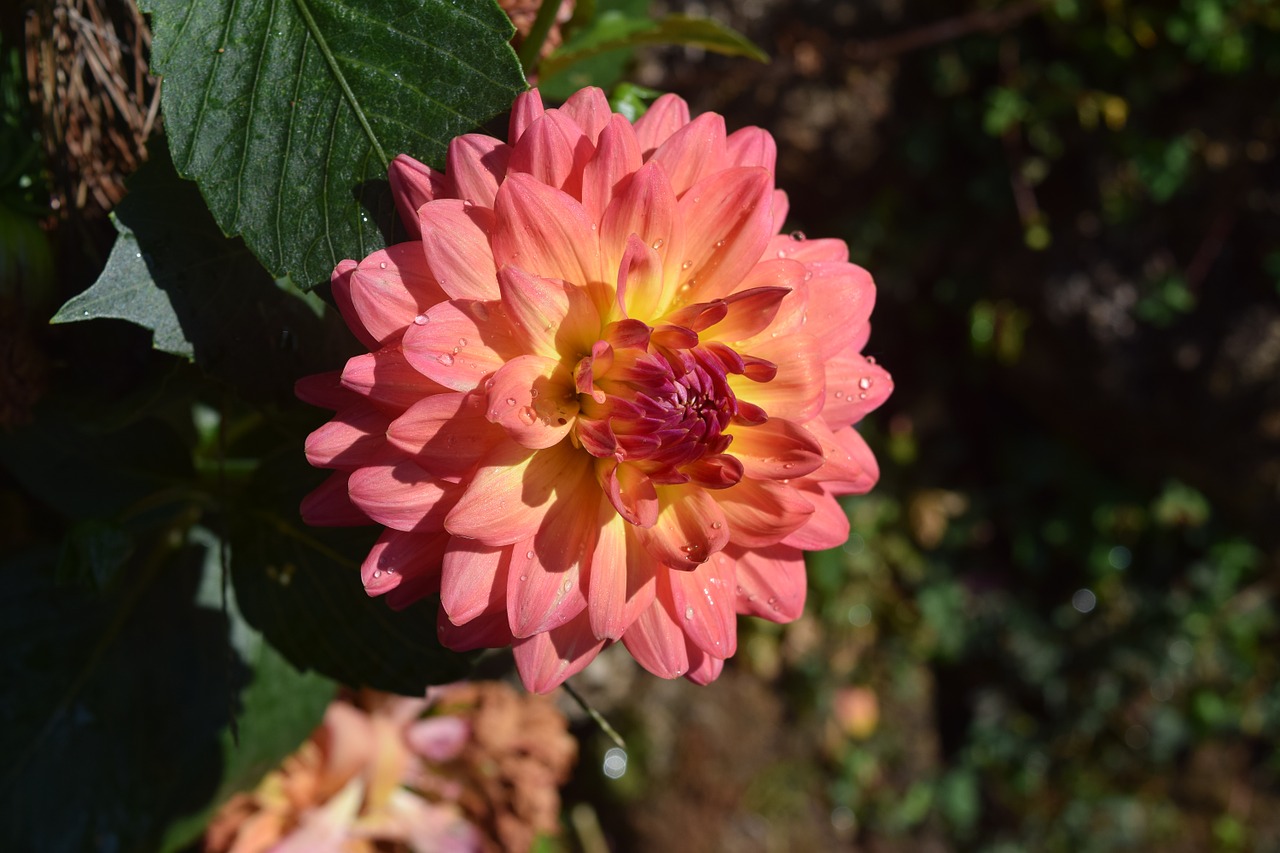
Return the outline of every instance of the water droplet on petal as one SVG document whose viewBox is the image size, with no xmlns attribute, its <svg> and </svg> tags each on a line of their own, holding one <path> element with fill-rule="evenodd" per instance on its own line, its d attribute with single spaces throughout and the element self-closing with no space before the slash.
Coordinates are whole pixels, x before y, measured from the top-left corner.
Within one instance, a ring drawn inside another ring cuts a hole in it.
<svg viewBox="0 0 1280 853">
<path fill-rule="evenodd" d="M 866 392 L 860 392 L 858 396 L 859 396 L 859 399 L 864 400 L 869 396 Z"/>
<path fill-rule="evenodd" d="M 488 308 L 481 302 L 475 302 L 472 309 L 476 318 L 482 321 L 488 320 L 490 316 Z"/>
<path fill-rule="evenodd" d="M 790 233 L 790 238 L 795 241 L 803 241 L 807 238 L 803 231 L 797 230 Z"/>
<path fill-rule="evenodd" d="M 377 579 L 381 577 L 382 573 L 380 570 L 375 570 L 373 573 L 372 578 Z"/>
<path fill-rule="evenodd" d="M 464 208 L 474 207 L 474 201 L 470 199 L 464 199 L 463 204 Z"/>
<path fill-rule="evenodd" d="M 533 408 L 527 406 L 522 408 L 519 414 L 519 418 L 526 426 L 530 426 L 534 424 L 536 420 L 536 413 Z"/>
<path fill-rule="evenodd" d="M 466 338 L 459 338 L 458 343 L 459 347 L 463 347 L 467 346 L 468 342 Z"/>
<path fill-rule="evenodd" d="M 570 579 L 566 579 L 563 584 L 563 591 L 567 592 L 571 590 L 573 586 L 573 581 Z"/>
<path fill-rule="evenodd" d="M 442 353 L 437 357 L 437 361 L 446 367 L 451 366 L 454 362 L 454 356 L 448 353 Z"/>
<path fill-rule="evenodd" d="M 721 239 L 714 243 L 714 249 L 718 249 L 722 248 L 725 244 L 725 240 Z"/>
<path fill-rule="evenodd" d="M 663 238 L 658 238 L 651 244 L 651 248 L 655 250 L 659 249 L 663 246 L 665 242 Z"/>
<path fill-rule="evenodd" d="M 514 397 L 509 397 L 505 399 L 508 406 L 515 406 L 517 401 Z"/>
<path fill-rule="evenodd" d="M 790 470 L 794 468 L 794 463 L 786 462 L 783 466 L 784 470 Z"/>
<path fill-rule="evenodd" d="M 686 607 L 684 616 L 687 620 L 691 620 L 694 616 L 694 609 L 690 606 L 691 607 Z"/>
<path fill-rule="evenodd" d="M 867 377 L 862 377 L 858 383 L 859 389 L 866 390 L 870 388 L 872 384 L 872 380 Z"/>
<path fill-rule="evenodd" d="M 521 574 L 518 579 L 522 582 L 527 582 L 528 578 L 527 574 Z"/>
<path fill-rule="evenodd" d="M 864 357 L 868 364 L 872 364 L 873 365 L 877 363 L 875 356 L 868 355 Z"/>
<path fill-rule="evenodd" d="M 722 528 L 722 522 L 716 521 L 711 524 L 712 529 L 716 529 L 717 530 Z"/>
<path fill-rule="evenodd" d="M 528 550 L 525 555 L 526 559 L 532 560 L 534 558 L 535 554 L 533 550 Z"/>
<path fill-rule="evenodd" d="M 802 280 L 807 281 L 805 282 L 812 280 L 813 276 L 813 272 L 810 270 L 806 270 Z"/>
<path fill-rule="evenodd" d="M 429 321 L 428 315 L 424 314 L 418 314 L 414 319 L 414 323 L 419 326 L 426 325 Z"/>
<path fill-rule="evenodd" d="M 786 254 L 785 250 L 781 249 L 780 248 L 777 252 L 777 257 L 780 258 L 785 258 Z"/>
<path fill-rule="evenodd" d="M 686 260 L 682 263 L 681 268 L 682 270 L 686 270 L 690 269 L 693 265 L 693 260 Z"/>
<path fill-rule="evenodd" d="M 530 395 L 531 399 L 536 399 L 539 395 L 539 391 L 536 387 L 530 390 Z"/>
<path fill-rule="evenodd" d="M 379 263 L 379 268 L 385 270 L 387 267 L 387 263 L 384 261 Z"/>
<path fill-rule="evenodd" d="M 843 398 L 844 394 L 842 390 L 836 390 L 834 393 L 834 397 L 838 400 Z"/>
</svg>

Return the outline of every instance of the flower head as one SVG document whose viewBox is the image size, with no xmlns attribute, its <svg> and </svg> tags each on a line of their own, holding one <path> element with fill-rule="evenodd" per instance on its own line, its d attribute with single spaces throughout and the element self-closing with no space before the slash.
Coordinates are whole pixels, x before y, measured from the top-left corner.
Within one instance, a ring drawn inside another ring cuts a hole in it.
<svg viewBox="0 0 1280 853">
<path fill-rule="evenodd" d="M 399 607 L 438 592 L 440 639 L 457 650 L 510 645 L 529 689 L 546 692 L 586 665 L 607 643 L 620 640 L 643 666 L 658 675 L 710 682 L 735 650 L 737 613 L 789 622 L 801 613 L 805 592 L 803 551 L 843 544 L 849 524 L 835 497 L 867 491 L 879 476 L 873 455 L 851 425 L 889 396 L 892 379 L 862 351 L 875 290 L 867 271 L 850 263 L 844 241 L 780 234 L 788 201 L 772 184 L 776 146 L 768 133 L 752 126 L 727 135 L 722 117 L 708 113 L 691 120 L 684 100 L 663 95 L 635 125 L 611 112 L 601 90 L 585 88 L 558 109 L 545 109 L 536 90 L 520 96 L 512 112 L 509 144 L 478 134 L 452 140 L 443 173 L 400 155 L 389 170 L 396 201 L 414 239 L 336 267 L 332 292 L 350 328 L 370 348 L 340 372 L 301 380 L 298 395 L 338 413 L 307 440 L 310 462 L 336 471 L 302 506 L 313 524 L 381 523 L 386 529 L 362 566 L 365 589 Z"/>
</svg>

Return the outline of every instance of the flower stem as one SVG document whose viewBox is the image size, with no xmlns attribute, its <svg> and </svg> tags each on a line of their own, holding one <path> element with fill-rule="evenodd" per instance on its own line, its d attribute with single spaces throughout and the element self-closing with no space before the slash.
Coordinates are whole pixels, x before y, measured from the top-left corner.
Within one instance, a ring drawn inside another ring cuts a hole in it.
<svg viewBox="0 0 1280 853">
<path fill-rule="evenodd" d="M 617 746 L 625 751 L 627 749 L 625 741 L 606 719 L 593 707 L 566 681 L 562 684 L 563 688 L 579 706 L 613 742 Z"/>
<path fill-rule="evenodd" d="M 561 0 L 544 0 L 540 6 L 531 30 L 519 48 L 517 54 L 526 77 L 530 76 L 537 67 L 542 47 L 556 18 L 561 4 Z"/>
</svg>

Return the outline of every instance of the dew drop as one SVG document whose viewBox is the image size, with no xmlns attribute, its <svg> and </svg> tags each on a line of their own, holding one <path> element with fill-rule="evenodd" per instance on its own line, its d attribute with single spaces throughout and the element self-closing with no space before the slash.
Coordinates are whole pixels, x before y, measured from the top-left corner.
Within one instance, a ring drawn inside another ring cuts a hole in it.
<svg viewBox="0 0 1280 853">
<path fill-rule="evenodd" d="M 485 390 L 488 391 L 492 389 L 495 384 L 495 380 L 492 378 L 490 378 L 485 381 Z"/>
<path fill-rule="evenodd" d="M 382 572 L 379 570 L 375 570 L 372 576 L 375 580 L 376 579 L 380 578 L 382 576 Z"/>
<path fill-rule="evenodd" d="M 535 555 L 533 550 L 528 550 L 525 555 L 526 559 L 532 560 Z"/>
<path fill-rule="evenodd" d="M 681 268 L 682 270 L 686 270 L 690 269 L 693 265 L 693 260 L 686 260 L 682 263 Z"/>
<path fill-rule="evenodd" d="M 786 254 L 785 250 L 781 249 L 780 248 L 777 252 L 777 257 L 780 258 L 785 258 Z"/>
<path fill-rule="evenodd" d="M 844 398 L 844 393 L 840 390 L 836 390 L 834 393 L 834 397 L 838 400 Z"/>
<path fill-rule="evenodd" d="M 722 528 L 722 522 L 716 521 L 711 523 L 711 528 L 718 530 Z"/>
<path fill-rule="evenodd" d="M 460 352 L 460 347 L 453 347 L 452 350 L 452 354 L 456 355 Z"/>
<path fill-rule="evenodd" d="M 379 263 L 379 268 L 385 270 L 387 267 L 387 263 L 384 261 Z"/>
<path fill-rule="evenodd" d="M 793 240 L 798 242 L 806 240 L 806 236 L 803 231 L 798 230 L 791 232 L 789 236 Z"/>
<path fill-rule="evenodd" d="M 651 248 L 655 250 L 659 249 L 663 246 L 665 242 L 663 238 L 658 238 L 651 244 Z"/>
<path fill-rule="evenodd" d="M 864 357 L 868 364 L 872 364 L 873 365 L 877 363 L 875 356 L 868 355 Z"/>
<path fill-rule="evenodd" d="M 508 406 L 515 406 L 517 401 L 514 397 L 509 397 L 505 399 Z"/>
<path fill-rule="evenodd" d="M 464 199 L 463 204 L 464 208 L 469 208 L 474 206 L 474 201 L 471 199 Z"/>
<path fill-rule="evenodd" d="M 867 377 L 862 377 L 858 383 L 859 389 L 866 390 L 870 388 L 872 384 L 872 380 Z"/>
<path fill-rule="evenodd" d="M 454 358 L 452 354 L 446 353 L 442 353 L 437 357 L 437 361 L 446 367 L 451 366 L 454 362 Z"/>
<path fill-rule="evenodd" d="M 429 317 L 425 314 L 418 314 L 414 319 L 414 323 L 419 326 L 426 325 L 429 321 Z"/>
<path fill-rule="evenodd" d="M 527 574 L 521 574 L 518 579 L 522 582 L 527 582 L 528 578 Z"/>
<path fill-rule="evenodd" d="M 572 589 L 573 585 L 573 581 L 568 579 L 564 581 L 562 590 L 567 593 Z"/>
<path fill-rule="evenodd" d="M 813 272 L 810 270 L 806 270 L 802 279 L 806 282 L 812 280 L 813 276 Z"/>
<path fill-rule="evenodd" d="M 786 462 L 783 466 L 784 470 L 790 470 L 794 468 L 794 463 Z"/>
<path fill-rule="evenodd" d="M 686 607 L 684 616 L 687 620 L 691 620 L 694 616 L 694 611 L 692 607 Z"/>
<path fill-rule="evenodd" d="M 468 345 L 468 342 L 466 338 L 459 338 L 458 343 L 458 347 L 464 347 Z"/>
<path fill-rule="evenodd" d="M 693 203 L 700 203 L 700 197 L 694 197 L 693 199 Z"/>
<path fill-rule="evenodd" d="M 518 416 L 522 423 L 524 423 L 527 427 L 533 425 L 536 420 L 536 414 L 533 408 L 527 406 L 522 408 Z"/>
<path fill-rule="evenodd" d="M 536 387 L 530 390 L 530 395 L 531 399 L 536 399 L 539 395 L 539 391 Z"/>
<path fill-rule="evenodd" d="M 867 399 L 868 395 L 867 392 L 860 392 L 859 395 L 859 399 L 863 400 Z"/>
<path fill-rule="evenodd" d="M 597 224 L 591 222 L 590 226 L 590 230 L 594 231 L 598 228 Z"/>
<path fill-rule="evenodd" d="M 488 308 L 482 302 L 478 302 L 473 305 L 473 312 L 476 318 L 482 321 L 487 321 L 490 316 Z"/>
<path fill-rule="evenodd" d="M 726 241 L 723 239 L 714 242 L 714 248 L 719 249 L 724 246 Z"/>
</svg>

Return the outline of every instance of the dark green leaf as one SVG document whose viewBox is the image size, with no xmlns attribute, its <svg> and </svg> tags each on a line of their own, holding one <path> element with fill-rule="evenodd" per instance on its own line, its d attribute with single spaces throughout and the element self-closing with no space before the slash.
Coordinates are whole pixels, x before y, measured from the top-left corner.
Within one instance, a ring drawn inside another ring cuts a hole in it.
<svg viewBox="0 0 1280 853">
<path fill-rule="evenodd" d="M 378 534 L 374 528 L 310 528 L 302 523 L 296 506 L 307 485 L 316 486 L 323 475 L 307 468 L 300 451 L 264 463 L 252 491 L 258 500 L 235 517 L 233 575 L 240 604 L 247 618 L 298 668 L 311 668 L 352 686 L 367 686 L 408 695 L 421 695 L 427 685 L 457 680 L 469 671 L 469 657 L 442 648 L 436 636 L 436 602 L 422 602 L 398 612 L 364 594 L 358 565 Z"/>
<path fill-rule="evenodd" d="M 199 542 L 172 549 L 162 541 L 121 571 L 128 574 L 107 596 L 55 585 L 55 549 L 31 552 L 0 564 L 6 594 L 0 605 L 0 679 L 22 689 L 7 691 L 0 705 L 0 753 L 6 757 L 0 776 L 0 846 L 9 851 L 155 850 L 172 821 L 204 813 L 217 792 L 254 783 L 256 775 L 293 750 L 314 727 L 333 692 L 332 683 L 284 667 L 230 607 L 223 613 L 219 561 Z M 239 748 L 232 747 L 227 727 L 233 713 L 243 713 Z"/>
<path fill-rule="evenodd" d="M 600 13 L 590 25 L 541 63 L 541 71 L 548 79 L 573 65 L 608 51 L 641 45 L 670 44 L 699 47 L 720 54 L 745 57 L 764 62 L 768 62 L 769 56 L 744 36 L 710 19 L 673 14 L 656 21 L 642 17 L 634 17 L 618 12 Z"/>
<path fill-rule="evenodd" d="M 240 4 L 231 0 L 144 0 L 154 26 L 152 68 L 164 76 L 163 105 L 166 130 L 180 172 L 197 180 L 217 221 L 227 233 L 241 236 L 274 275 L 290 275 L 304 290 L 328 279 L 335 264 L 346 257 L 362 257 L 385 244 L 392 209 L 385 179 L 388 161 L 402 152 L 439 165 L 449 140 L 505 109 L 525 84 L 515 55 L 507 43 L 514 29 L 493 0 L 374 0 L 350 5 L 328 0 Z"/>
<path fill-rule="evenodd" d="M 151 159 L 129 180 L 129 194 L 117 208 L 114 219 L 120 234 L 103 273 L 90 289 L 68 301 L 52 320 L 56 323 L 102 318 L 119 318 L 153 330 L 153 347 L 194 360 L 205 370 L 235 383 L 240 393 L 251 397 L 288 396 L 297 376 L 340 363 L 352 339 L 336 319 L 323 317 L 323 305 L 316 296 L 300 293 L 285 281 L 275 282 L 240 239 L 225 238 L 205 206 L 196 185 L 178 177 L 163 145 L 154 147 Z"/>
</svg>

